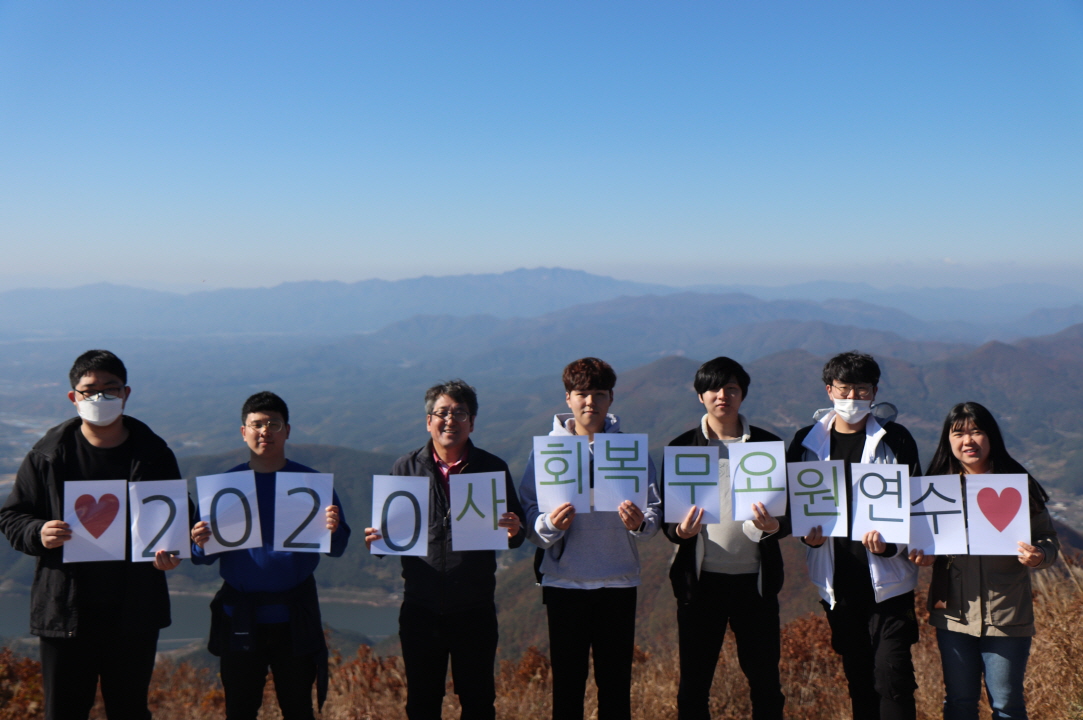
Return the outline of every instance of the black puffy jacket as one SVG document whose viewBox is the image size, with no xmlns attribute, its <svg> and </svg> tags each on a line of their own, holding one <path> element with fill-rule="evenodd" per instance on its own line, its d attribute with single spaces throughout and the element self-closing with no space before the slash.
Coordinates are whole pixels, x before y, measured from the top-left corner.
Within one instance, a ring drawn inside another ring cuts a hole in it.
<svg viewBox="0 0 1083 720">
<path fill-rule="evenodd" d="M 68 480 L 105 479 L 126 479 L 130 481 L 179 479 L 181 475 L 173 452 L 146 424 L 126 415 L 122 422 L 130 434 L 128 441 L 134 455 L 129 478 L 84 478 L 80 476 L 75 453 L 75 433 L 80 431 L 81 419 L 76 417 L 50 429 L 25 457 L 18 471 L 13 489 L 0 511 L 0 528 L 14 549 L 38 557 L 31 593 L 30 632 L 38 636 L 60 638 L 77 636 L 79 623 L 78 600 L 80 573 L 92 571 L 93 563 L 63 564 L 63 547 L 46 550 L 39 537 L 45 521 L 63 519 L 63 483 Z M 125 627 L 136 631 L 158 629 L 171 624 L 168 590 L 165 574 L 148 562 L 130 563 L 122 606 L 118 613 Z"/>
</svg>

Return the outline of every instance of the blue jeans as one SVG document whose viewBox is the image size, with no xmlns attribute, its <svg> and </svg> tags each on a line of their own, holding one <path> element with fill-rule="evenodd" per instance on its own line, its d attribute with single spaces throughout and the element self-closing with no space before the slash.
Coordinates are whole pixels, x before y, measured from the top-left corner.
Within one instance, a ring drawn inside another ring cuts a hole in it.
<svg viewBox="0 0 1083 720">
<path fill-rule="evenodd" d="M 1031 645 L 1031 637 L 978 637 L 937 628 L 937 639 L 942 663 L 945 687 L 944 720 L 977 720 L 982 676 L 984 671 L 986 688 L 994 720 L 1027 720 L 1023 682 Z"/>
</svg>

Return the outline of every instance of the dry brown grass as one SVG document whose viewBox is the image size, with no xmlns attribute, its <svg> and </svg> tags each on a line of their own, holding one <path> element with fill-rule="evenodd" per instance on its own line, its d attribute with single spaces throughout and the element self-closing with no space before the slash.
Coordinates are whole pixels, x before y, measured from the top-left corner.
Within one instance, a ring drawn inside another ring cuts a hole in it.
<svg viewBox="0 0 1083 720">
<path fill-rule="evenodd" d="M 1027 675 L 1028 706 L 1032 720 L 1083 720 L 1083 568 L 1071 560 L 1033 575 L 1037 630 Z M 848 693 L 840 662 L 831 649 L 828 626 L 822 616 L 810 614 L 790 622 L 783 628 L 781 675 L 787 699 L 787 717 L 793 720 L 842 720 L 850 717 Z M 405 678 L 400 657 L 379 658 L 365 645 L 351 658 L 333 657 L 331 687 L 322 720 L 404 720 Z M 212 672 L 165 661 L 156 666 L 150 701 L 157 720 L 207 720 L 224 715 L 223 698 L 217 678 Z M 502 718 L 547 718 L 551 712 L 551 678 L 548 657 L 531 647 L 517 661 L 503 661 L 497 674 L 497 715 Z M 637 649 L 633 667 L 632 712 L 636 720 L 663 720 L 676 717 L 676 696 L 679 677 L 676 649 L 670 648 L 653 653 Z M 40 669 L 35 661 L 17 658 L 5 650 L 0 652 L 0 720 L 41 718 Z M 732 636 L 727 637 L 716 672 L 711 699 L 711 715 L 718 720 L 736 720 L 750 717 L 747 683 L 739 668 Z M 922 622 L 921 641 L 913 648 L 919 686 L 917 701 L 919 718 L 939 718 L 942 693 L 940 664 L 933 630 Z M 262 720 L 279 720 L 272 682 L 267 683 Z M 458 718 L 459 707 L 449 683 L 443 718 Z M 586 700 L 586 718 L 596 717 L 597 698 L 591 681 Z M 91 718 L 104 718 L 99 701 Z M 924 598 L 919 598 L 919 616 L 923 616 Z"/>
<path fill-rule="evenodd" d="M 1083 720 L 1083 570 L 1078 559 L 1066 556 L 1065 561 L 1043 571 L 1033 573 L 1037 633 L 1034 639 L 1026 679 L 1028 706 L 1032 720 Z"/>
</svg>

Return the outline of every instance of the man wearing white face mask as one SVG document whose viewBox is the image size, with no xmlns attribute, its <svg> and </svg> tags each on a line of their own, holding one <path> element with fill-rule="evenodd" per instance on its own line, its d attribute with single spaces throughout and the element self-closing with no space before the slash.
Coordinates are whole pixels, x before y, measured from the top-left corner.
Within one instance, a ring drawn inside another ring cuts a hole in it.
<svg viewBox="0 0 1083 720">
<path fill-rule="evenodd" d="M 67 395 L 79 416 L 50 429 L 27 455 L 19 469 L 13 489 L 0 512 L 0 529 L 15 549 L 38 558 L 31 594 L 30 632 L 39 636 L 46 719 L 86 719 L 94 702 L 99 677 L 107 718 L 148 720 L 147 694 L 155 659 L 159 629 L 170 624 L 169 596 L 164 571 L 175 568 L 181 561 L 160 550 L 152 563 L 117 561 L 64 564 L 62 545 L 72 537 L 70 525 L 63 521 L 63 482 L 70 480 L 156 480 L 181 478 L 174 454 L 144 423 L 122 414 L 130 393 L 124 363 L 110 351 L 90 350 L 76 359 L 69 376 L 72 389 Z"/>
<path fill-rule="evenodd" d="M 810 579 L 816 584 L 831 628 L 833 649 L 842 656 L 855 720 L 913 720 L 916 716 L 914 670 L 910 646 L 918 640 L 918 628 L 914 610 L 914 590 L 917 580 L 917 567 L 908 561 L 907 546 L 884 542 L 878 530 L 869 531 L 860 541 L 847 538 L 825 538 L 819 526 L 803 539 Z M 894 422 L 895 410 L 889 403 L 874 407 L 881 368 L 870 355 L 852 351 L 835 356 L 824 366 L 822 376 L 832 406 L 814 414 L 815 423 L 798 431 L 788 449 L 787 463 L 832 459 L 845 461 L 847 504 L 852 508 L 851 463 L 894 463 L 908 465 L 911 476 L 921 475 L 917 446 L 906 428 Z"/>
</svg>

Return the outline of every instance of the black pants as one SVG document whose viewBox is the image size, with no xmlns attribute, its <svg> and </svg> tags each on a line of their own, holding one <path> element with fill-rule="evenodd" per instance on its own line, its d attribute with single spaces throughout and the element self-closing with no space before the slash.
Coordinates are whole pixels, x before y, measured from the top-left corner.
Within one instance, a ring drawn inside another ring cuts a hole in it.
<svg viewBox="0 0 1083 720">
<path fill-rule="evenodd" d="M 914 611 L 914 593 L 908 592 L 879 603 L 852 606 L 840 605 L 826 611 L 832 634 L 832 648 L 841 655 L 849 687 L 853 716 L 857 720 L 914 720 L 916 716 L 914 692 L 917 688 L 910 646 L 918 641 L 918 627 Z"/>
<path fill-rule="evenodd" d="M 594 678 L 598 689 L 598 720 L 629 720 L 631 715 L 630 698 L 637 588 L 606 588 L 585 590 L 544 587 L 543 598 L 547 608 L 553 681 L 553 720 L 582 720 L 590 655 L 593 651 Z"/>
<path fill-rule="evenodd" d="M 107 717 L 111 720 L 148 720 L 152 717 L 147 706 L 147 695 L 155 662 L 158 630 L 136 633 L 124 632 L 114 627 L 85 627 L 85 622 L 75 638 L 39 638 L 46 720 L 86 720 L 94 703 L 99 677 Z"/>
<path fill-rule="evenodd" d="M 312 691 L 317 671 L 316 659 L 311 655 L 295 655 L 292 650 L 292 641 L 289 623 L 255 624 L 255 637 L 252 651 L 224 651 L 220 659 L 221 678 L 225 694 L 227 720 L 255 720 L 262 704 L 268 668 L 273 676 L 276 695 L 284 720 L 313 720 Z"/>
<path fill-rule="evenodd" d="M 459 699 L 462 720 L 493 720 L 495 716 L 495 692 L 494 667 L 498 638 L 496 606 L 445 614 L 439 614 L 410 603 L 403 603 L 399 618 L 399 632 L 407 681 L 407 697 L 406 710 L 409 720 L 439 720 L 444 696 L 448 662 L 450 657 L 454 690 Z"/>
<path fill-rule="evenodd" d="M 785 699 L 781 689 L 779 674 L 780 648 L 779 607 L 776 596 L 761 597 L 757 591 L 757 574 L 731 575 L 701 572 L 694 602 L 678 605 L 678 619 L 680 662 L 680 682 L 677 701 L 679 720 L 709 720 L 709 693 L 727 625 L 732 629 L 736 641 L 739 664 L 749 683 L 753 720 L 782 720 Z"/>
</svg>

